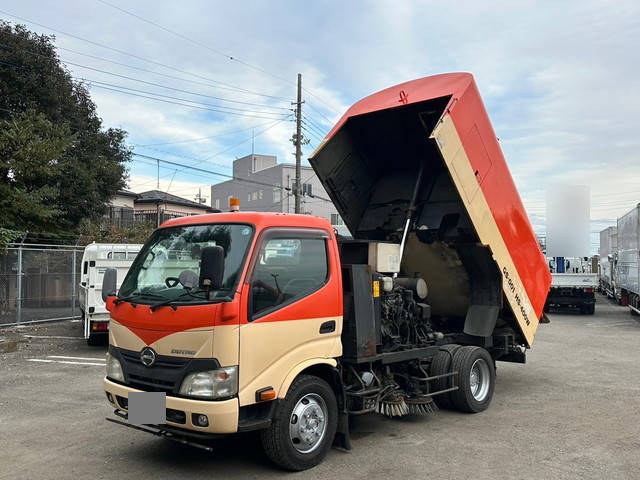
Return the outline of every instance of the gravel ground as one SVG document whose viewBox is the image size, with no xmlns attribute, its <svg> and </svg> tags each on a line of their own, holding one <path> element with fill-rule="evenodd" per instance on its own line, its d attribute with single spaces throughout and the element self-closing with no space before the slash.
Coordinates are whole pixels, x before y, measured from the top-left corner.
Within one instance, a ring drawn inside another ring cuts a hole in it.
<svg viewBox="0 0 640 480">
<path fill-rule="evenodd" d="M 346 453 L 332 449 L 324 463 L 310 471 L 289 476 L 306 480 L 331 478 L 372 479 L 408 478 L 541 479 L 640 479 L 640 317 L 632 317 L 627 310 L 599 296 L 595 316 L 551 313 L 551 324 L 541 325 L 526 365 L 498 363 L 498 378 L 493 402 L 488 411 L 474 415 L 443 411 L 428 416 L 390 420 L 374 414 L 356 419 L 353 431 L 353 451 Z M 284 473 L 273 468 L 262 452 L 255 435 L 232 436 L 216 442 L 214 454 L 182 446 L 104 421 L 111 413 L 101 388 L 105 348 L 88 347 L 82 338 L 80 322 L 63 322 L 18 328 L 0 328 L 0 479 L 139 478 L 278 478 Z"/>
</svg>

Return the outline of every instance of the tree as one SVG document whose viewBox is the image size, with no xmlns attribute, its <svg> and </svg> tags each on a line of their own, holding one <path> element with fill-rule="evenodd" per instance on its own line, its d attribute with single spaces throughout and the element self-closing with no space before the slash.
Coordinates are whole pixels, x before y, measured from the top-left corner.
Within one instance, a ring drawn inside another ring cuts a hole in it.
<svg viewBox="0 0 640 480">
<path fill-rule="evenodd" d="M 126 132 L 119 129 L 104 129 L 85 85 L 72 79 L 69 71 L 62 65 L 55 51 L 53 36 L 38 35 L 19 25 L 13 26 L 0 20 L 0 212 L 0 229 L 75 233 L 83 220 L 95 220 L 104 214 L 109 201 L 118 190 L 124 187 L 127 176 L 126 163 L 130 160 L 131 152 L 125 145 Z"/>
</svg>

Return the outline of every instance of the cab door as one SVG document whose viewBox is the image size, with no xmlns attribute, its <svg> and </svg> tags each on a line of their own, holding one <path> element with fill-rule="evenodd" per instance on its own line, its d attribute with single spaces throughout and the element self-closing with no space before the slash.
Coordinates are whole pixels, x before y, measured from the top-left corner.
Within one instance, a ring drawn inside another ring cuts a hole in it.
<svg viewBox="0 0 640 480">
<path fill-rule="evenodd" d="M 337 252 L 331 248 L 331 238 L 328 232 L 318 229 L 294 229 L 273 228 L 264 231 L 258 240 L 243 289 L 244 317 L 240 329 L 240 343 L 239 390 L 240 406 L 255 403 L 257 391 L 270 387 L 279 392 L 282 384 L 289 373 L 308 360 L 334 358 L 341 354 L 340 334 L 342 325 L 342 301 Z"/>
</svg>

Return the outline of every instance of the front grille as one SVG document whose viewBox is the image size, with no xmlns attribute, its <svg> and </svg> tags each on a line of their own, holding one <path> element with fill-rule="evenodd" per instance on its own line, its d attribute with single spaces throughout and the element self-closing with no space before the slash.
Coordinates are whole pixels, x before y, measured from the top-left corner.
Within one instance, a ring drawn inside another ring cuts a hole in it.
<svg viewBox="0 0 640 480">
<path fill-rule="evenodd" d="M 165 392 L 169 393 L 172 392 L 175 386 L 175 382 L 134 374 L 129 374 L 130 381 L 129 384 L 133 387 L 141 390 L 159 392 Z"/>
<path fill-rule="evenodd" d="M 180 369 L 181 368 L 190 361 L 188 358 L 172 357 L 166 357 L 158 357 L 154 365 L 154 368 Z M 143 365 L 140 356 L 139 352 L 128 352 L 122 351 L 122 356 L 127 362 L 139 365 Z"/>
<path fill-rule="evenodd" d="M 141 360 L 139 352 L 121 349 L 110 345 L 109 352 L 120 360 L 125 378 L 125 383 L 131 387 L 142 391 L 163 392 L 174 395 L 178 394 L 183 380 L 190 372 L 212 370 L 220 368 L 219 362 L 215 359 L 208 359 L 176 357 L 156 354 L 155 363 L 150 367 L 145 366 Z"/>
</svg>

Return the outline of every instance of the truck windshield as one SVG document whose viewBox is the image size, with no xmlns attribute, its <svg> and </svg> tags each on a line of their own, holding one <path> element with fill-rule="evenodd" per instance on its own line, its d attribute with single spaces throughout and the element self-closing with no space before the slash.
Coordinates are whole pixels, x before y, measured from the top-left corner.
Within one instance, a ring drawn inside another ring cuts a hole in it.
<svg viewBox="0 0 640 480">
<path fill-rule="evenodd" d="M 225 253 L 224 272 L 222 289 L 211 292 L 211 299 L 227 297 L 232 295 L 243 266 L 247 250 L 253 235 L 254 228 L 245 224 L 210 224 L 178 226 L 156 230 L 147 242 L 133 263 L 120 289 L 119 298 L 137 297 L 137 303 L 153 303 L 178 299 L 181 303 L 202 302 L 204 298 L 196 284 L 190 295 L 177 279 L 183 271 L 191 271 L 199 277 L 201 253 L 202 249 L 208 246 L 222 246 Z"/>
</svg>

